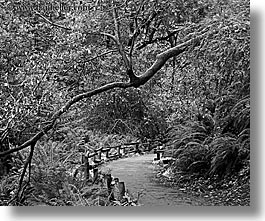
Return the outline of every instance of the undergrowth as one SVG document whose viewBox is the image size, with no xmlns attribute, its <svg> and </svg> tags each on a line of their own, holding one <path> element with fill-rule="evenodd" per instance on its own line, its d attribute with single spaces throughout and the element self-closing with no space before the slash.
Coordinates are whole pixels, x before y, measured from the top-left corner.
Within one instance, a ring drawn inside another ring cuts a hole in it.
<svg viewBox="0 0 265 221">
<path fill-rule="evenodd" d="M 1 179 L 0 188 L 0 205 L 35 206 L 136 206 L 137 202 L 127 193 L 126 198 L 123 202 L 116 200 L 110 200 L 110 194 L 106 186 L 105 175 L 107 174 L 100 173 L 97 180 L 93 180 L 92 174 L 90 174 L 92 180 L 86 181 L 84 177 L 84 166 L 81 161 L 81 156 L 84 151 L 95 149 L 102 145 L 118 145 L 122 139 L 124 141 L 132 139 L 125 136 L 119 139 L 116 135 L 111 136 L 101 136 L 91 132 L 87 132 L 81 136 L 79 135 L 84 131 L 70 131 L 67 138 L 62 141 L 43 140 L 36 145 L 34 155 L 30 167 L 30 175 L 27 170 L 22 186 L 22 191 L 18 194 L 19 181 L 23 168 L 23 163 L 29 154 L 29 150 L 23 150 L 20 154 L 21 159 L 19 160 L 18 165 L 12 165 L 18 169 L 13 171 L 9 174 Z M 80 140 L 73 138 L 75 136 L 80 136 Z"/>
<path fill-rule="evenodd" d="M 227 114 L 222 117 L 218 118 L 218 112 L 214 115 L 207 114 L 198 120 L 185 121 L 186 123 L 180 123 L 175 125 L 168 134 L 168 138 L 167 148 L 172 154 L 172 156 L 175 160 L 168 166 L 163 169 L 161 174 L 169 169 L 174 175 L 170 177 L 172 183 L 184 188 L 189 189 L 212 199 L 219 198 L 216 202 L 220 205 L 250 205 L 250 105 L 250 101 L 249 97 L 245 97 L 232 104 L 231 108 L 226 110 Z M 234 196 L 237 202 L 233 200 Z"/>
</svg>

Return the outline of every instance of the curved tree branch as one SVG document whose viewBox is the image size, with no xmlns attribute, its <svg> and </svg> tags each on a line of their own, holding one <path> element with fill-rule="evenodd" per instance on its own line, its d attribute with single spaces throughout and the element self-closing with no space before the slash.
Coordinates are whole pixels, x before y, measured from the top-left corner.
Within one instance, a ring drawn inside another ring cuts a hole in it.
<svg viewBox="0 0 265 221">
<path fill-rule="evenodd" d="M 174 47 L 167 50 L 157 55 L 157 58 L 153 65 L 141 75 L 134 78 L 130 78 L 130 82 L 115 82 L 107 84 L 95 89 L 75 96 L 71 99 L 60 109 L 53 115 L 50 121 L 50 124 L 45 127 L 33 137 L 18 147 L 2 152 L 0 152 L 0 158 L 7 155 L 21 150 L 35 143 L 43 136 L 52 129 L 56 122 L 60 117 L 63 114 L 68 111 L 71 106 L 76 103 L 82 100 L 93 96 L 110 90 L 116 88 L 121 88 L 125 89 L 130 87 L 134 87 L 136 88 L 143 85 L 157 73 L 165 64 L 169 59 L 182 53 L 190 47 L 194 47 L 200 44 L 200 40 L 206 35 L 204 34 L 197 37 L 187 41 Z"/>
<path fill-rule="evenodd" d="M 58 28 L 60 28 L 68 31 L 72 31 L 72 29 L 61 25 L 55 23 L 50 20 L 43 15 L 37 11 L 36 10 L 34 11 L 35 13 L 36 14 L 40 17 L 45 20 L 45 22 L 49 23 L 49 24 Z"/>
<path fill-rule="evenodd" d="M 158 72 L 165 64 L 170 58 L 177 56 L 185 51 L 190 47 L 195 47 L 199 45 L 202 38 L 205 37 L 205 34 L 201 35 L 200 35 L 197 37 L 180 44 L 161 53 L 157 55 L 157 59 L 156 60 L 153 64 L 146 72 L 139 76 L 137 76 L 137 81 L 135 82 L 133 82 L 133 86 L 136 87 L 138 87 L 144 84 Z"/>
<path fill-rule="evenodd" d="M 64 113 L 74 104 L 86 98 L 88 98 L 106 91 L 116 88 L 127 88 L 132 86 L 131 82 L 126 83 L 122 82 L 114 82 L 105 85 L 96 89 L 78 95 L 69 100 L 64 106 L 53 115 L 51 119 L 50 124 L 43 128 L 43 129 L 30 139 L 21 145 L 15 148 L 6 151 L 0 152 L 0 157 L 6 156 L 7 155 L 21 150 L 35 143 L 43 136 L 49 131 L 52 129 L 55 124 L 57 119 Z"/>
</svg>

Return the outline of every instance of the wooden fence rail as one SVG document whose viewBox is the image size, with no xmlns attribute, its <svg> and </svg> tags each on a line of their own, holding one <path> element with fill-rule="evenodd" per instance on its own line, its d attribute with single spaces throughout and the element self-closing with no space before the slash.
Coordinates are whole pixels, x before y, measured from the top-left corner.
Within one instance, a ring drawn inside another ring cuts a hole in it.
<svg viewBox="0 0 265 221">
<path fill-rule="evenodd" d="M 143 143 L 139 142 L 125 143 L 118 145 L 110 147 L 102 147 L 91 151 L 87 151 L 87 152 L 82 154 L 82 163 L 84 167 L 84 176 L 87 181 L 90 180 L 90 170 L 93 170 L 93 179 L 94 181 L 97 176 L 97 172 L 98 173 L 97 167 L 104 163 L 105 162 L 123 157 L 131 153 L 139 153 L 152 151 L 157 146 L 162 143 L 161 142 L 157 140 L 153 140 L 153 141 Z M 160 154 L 162 150 L 154 150 L 154 151 L 157 155 L 156 159 L 160 159 Z"/>
<path fill-rule="evenodd" d="M 160 160 L 162 154 L 164 150 L 160 148 L 156 148 L 162 143 L 157 140 L 152 140 L 154 141 L 142 143 L 140 142 L 124 143 L 116 146 L 108 147 L 103 147 L 92 150 L 82 154 L 82 162 L 84 174 L 84 178 L 86 182 L 92 181 L 93 184 L 98 180 L 99 174 L 99 166 L 108 161 L 121 158 L 126 156 L 131 153 L 137 153 L 148 152 L 154 150 L 157 156 L 156 156 L 155 160 Z M 110 174 L 106 174 L 105 179 L 106 183 L 109 194 L 109 200 L 117 199 L 122 200 L 124 196 L 125 192 L 125 186 L 124 182 L 120 182 L 118 178 L 113 178 Z M 118 190 L 118 196 L 114 194 L 114 190 Z"/>
</svg>

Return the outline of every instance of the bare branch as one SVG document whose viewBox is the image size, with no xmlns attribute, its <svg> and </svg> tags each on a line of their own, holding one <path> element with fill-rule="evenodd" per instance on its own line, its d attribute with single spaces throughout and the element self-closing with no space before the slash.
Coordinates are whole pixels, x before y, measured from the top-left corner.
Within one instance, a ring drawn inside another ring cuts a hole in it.
<svg viewBox="0 0 265 221">
<path fill-rule="evenodd" d="M 50 130 L 51 130 L 53 126 L 55 123 L 55 121 L 54 121 L 44 128 L 43 129 L 43 130 L 39 132 L 34 136 L 32 138 L 25 142 L 21 145 L 15 148 L 7 150 L 8 151 L 4 151 L 0 153 L 0 157 L 1 157 L 11 154 L 15 152 L 17 152 L 23 149 L 24 149 L 29 146 L 36 142 Z"/>
<path fill-rule="evenodd" d="M 116 42 L 120 53 L 125 64 L 125 65 L 127 72 L 132 70 L 132 65 L 131 60 L 128 59 L 122 44 L 120 40 L 120 25 L 118 21 L 118 17 L 117 10 L 115 6 L 114 1 L 112 1 L 113 13 L 113 17 L 115 29 L 115 35 L 117 40 Z"/>
<path fill-rule="evenodd" d="M 37 15 L 44 19 L 45 21 L 53 26 L 64 29 L 65 30 L 70 31 L 73 29 L 60 25 L 55 23 L 51 21 L 40 13 L 36 11 L 34 11 Z"/>
<path fill-rule="evenodd" d="M 118 44 L 118 40 L 115 36 L 108 33 L 102 32 L 98 33 L 94 33 L 95 35 L 99 35 L 106 36 L 110 38 L 117 44 Z"/>
<path fill-rule="evenodd" d="M 138 82 L 135 82 L 134 87 L 138 87 L 144 84 L 151 78 L 155 75 L 154 74 L 158 72 L 170 58 L 177 56 L 186 50 L 189 46 L 195 47 L 199 45 L 202 38 L 203 38 L 207 35 L 205 34 L 203 34 L 196 37 L 176 46 L 165 51 L 157 55 L 157 59 L 156 60 L 153 64 L 145 73 L 140 76 L 137 76 L 138 80 Z"/>
<path fill-rule="evenodd" d="M 2 152 L 0 152 L 0 157 L 2 157 L 21 150 L 35 143 L 43 136 L 49 131 L 52 129 L 55 124 L 57 119 L 64 113 L 74 104 L 82 100 L 83 99 L 88 98 L 100 93 L 110 90 L 114 88 L 125 88 L 132 87 L 132 83 L 117 82 L 113 82 L 88 92 L 80 94 L 74 97 L 70 100 L 59 110 L 53 115 L 49 125 L 48 125 L 30 139 L 21 145 L 15 148 Z"/>
<path fill-rule="evenodd" d="M 117 50 L 109 50 L 111 51 L 107 51 L 101 54 L 95 56 L 90 59 L 83 61 L 86 62 L 90 62 L 105 55 L 115 52 L 117 52 Z"/>
<path fill-rule="evenodd" d="M 25 189 L 29 183 L 30 182 L 31 170 L 31 163 L 34 151 L 34 148 L 36 144 L 36 143 L 37 142 L 33 143 L 32 142 L 30 152 L 28 158 L 24 164 L 23 170 L 21 176 L 20 175 L 19 185 L 17 191 L 17 192 L 14 197 L 14 198 L 9 201 L 9 205 L 12 201 L 17 200 L 19 201 L 22 198 L 23 194 L 23 193 Z M 26 174 L 26 171 L 29 166 L 28 179 L 27 183 L 23 186 L 23 181 Z"/>
<path fill-rule="evenodd" d="M 174 30 L 167 35 L 163 37 L 157 37 L 153 39 L 154 38 L 151 38 L 147 41 L 142 42 L 140 46 L 139 43 L 137 46 L 136 44 L 136 49 L 139 50 L 143 49 L 145 47 L 150 44 L 152 44 L 159 41 L 163 41 L 167 40 L 173 36 L 180 31 L 184 29 L 184 27 Z"/>
</svg>

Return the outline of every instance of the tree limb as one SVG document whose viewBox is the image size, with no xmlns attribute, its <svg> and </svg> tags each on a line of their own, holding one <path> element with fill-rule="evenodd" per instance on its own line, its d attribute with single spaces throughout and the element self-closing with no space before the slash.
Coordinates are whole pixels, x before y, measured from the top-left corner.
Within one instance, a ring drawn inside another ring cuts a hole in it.
<svg viewBox="0 0 265 221">
<path fill-rule="evenodd" d="M 187 41 L 174 47 L 167 50 L 157 55 L 157 59 L 156 60 L 153 64 L 146 72 L 139 76 L 137 76 L 137 81 L 135 82 L 133 82 L 133 86 L 136 87 L 138 87 L 144 84 L 151 78 L 155 75 L 154 74 L 158 72 L 170 58 L 177 56 L 186 50 L 187 50 L 188 47 L 193 45 L 193 47 L 199 45 L 201 38 L 202 38 L 206 35 L 204 34 L 197 37 Z"/>
<path fill-rule="evenodd" d="M 109 50 L 111 51 L 107 51 L 93 57 L 87 60 L 81 61 L 84 62 L 90 62 L 105 55 L 115 52 L 117 52 L 117 50 Z"/>
<path fill-rule="evenodd" d="M 125 65 L 127 75 L 128 75 L 131 81 L 137 80 L 135 79 L 137 78 L 135 75 L 132 68 L 132 63 L 131 59 L 128 59 L 124 49 L 120 40 L 120 30 L 118 20 L 117 10 L 113 0 L 112 5 L 113 3 L 113 16 L 115 28 L 115 36 L 111 34 L 103 32 L 95 33 L 86 33 L 89 34 L 100 35 L 109 37 L 110 38 L 115 42 L 118 48 L 120 55 L 121 55 Z M 51 21 L 40 13 L 36 11 L 35 12 L 36 14 L 42 18 L 48 23 L 53 26 L 64 29 L 69 31 L 73 31 L 73 29 L 63 26 L 62 26 Z"/>
<path fill-rule="evenodd" d="M 34 148 L 36 144 L 36 143 L 37 142 L 33 143 L 32 142 L 30 152 L 28 158 L 24 164 L 23 170 L 21 175 L 20 177 L 19 184 L 16 195 L 15 195 L 13 199 L 10 200 L 8 204 L 9 204 L 16 199 L 19 202 L 23 195 L 23 193 L 25 189 L 29 183 L 30 182 L 31 170 L 31 163 L 34 151 Z M 26 174 L 26 171 L 29 166 L 28 179 L 27 183 L 26 183 L 23 188 L 23 181 Z"/>
<path fill-rule="evenodd" d="M 82 100 L 112 89 L 117 88 L 121 88 L 125 89 L 130 87 L 134 87 L 136 88 L 143 85 L 157 73 L 164 65 L 169 59 L 180 54 L 186 50 L 190 46 L 196 47 L 200 42 L 200 40 L 206 35 L 204 34 L 192 39 L 187 41 L 174 47 L 167 50 L 157 55 L 157 59 L 153 64 L 146 72 L 141 75 L 134 78 L 129 82 L 115 82 L 107 84 L 95 89 L 75 96 L 71 99 L 59 110 L 53 115 L 51 119 L 51 123 L 44 128 L 34 136 L 30 139 L 18 147 L 2 152 L 0 152 L 0 157 L 2 157 L 12 153 L 16 152 L 25 148 L 35 143 L 44 135 L 50 130 L 52 129 L 55 124 L 57 119 L 64 113 L 74 104 Z"/>
<path fill-rule="evenodd" d="M 63 29 L 68 31 L 72 31 L 72 29 L 61 25 L 55 23 L 51 21 L 40 13 L 36 11 L 34 11 L 35 13 L 36 14 L 42 18 L 48 23 L 53 26 Z"/>
<path fill-rule="evenodd" d="M 117 43 L 118 48 L 124 62 L 127 72 L 132 70 L 132 64 L 129 59 L 128 59 L 122 44 L 120 40 L 121 36 L 120 31 L 120 25 L 118 21 L 118 17 L 117 10 L 115 6 L 114 1 L 112 1 L 113 13 L 113 18 L 115 29 L 116 45 Z"/>
<path fill-rule="evenodd" d="M 35 143 L 50 130 L 52 129 L 55 124 L 57 119 L 64 113 L 74 104 L 86 98 L 91 97 L 97 94 L 110 90 L 114 88 L 127 88 L 132 86 L 131 82 L 126 83 L 122 82 L 113 82 L 88 92 L 83 93 L 76 96 L 71 99 L 59 110 L 55 113 L 52 117 L 51 123 L 44 128 L 34 136 L 30 139 L 21 145 L 15 148 L 7 150 L 7 151 L 0 152 L 0 157 L 2 157 L 21 150 Z"/>
<path fill-rule="evenodd" d="M 177 29 L 173 31 L 167 35 L 163 37 L 157 37 L 153 39 L 154 38 L 151 38 L 147 41 L 142 42 L 140 46 L 139 43 L 137 46 L 136 44 L 136 49 L 139 50 L 143 49 L 145 47 L 150 44 L 160 41 L 164 41 L 169 39 L 169 38 L 173 36 L 180 31 L 184 29 L 184 27 Z"/>
</svg>

